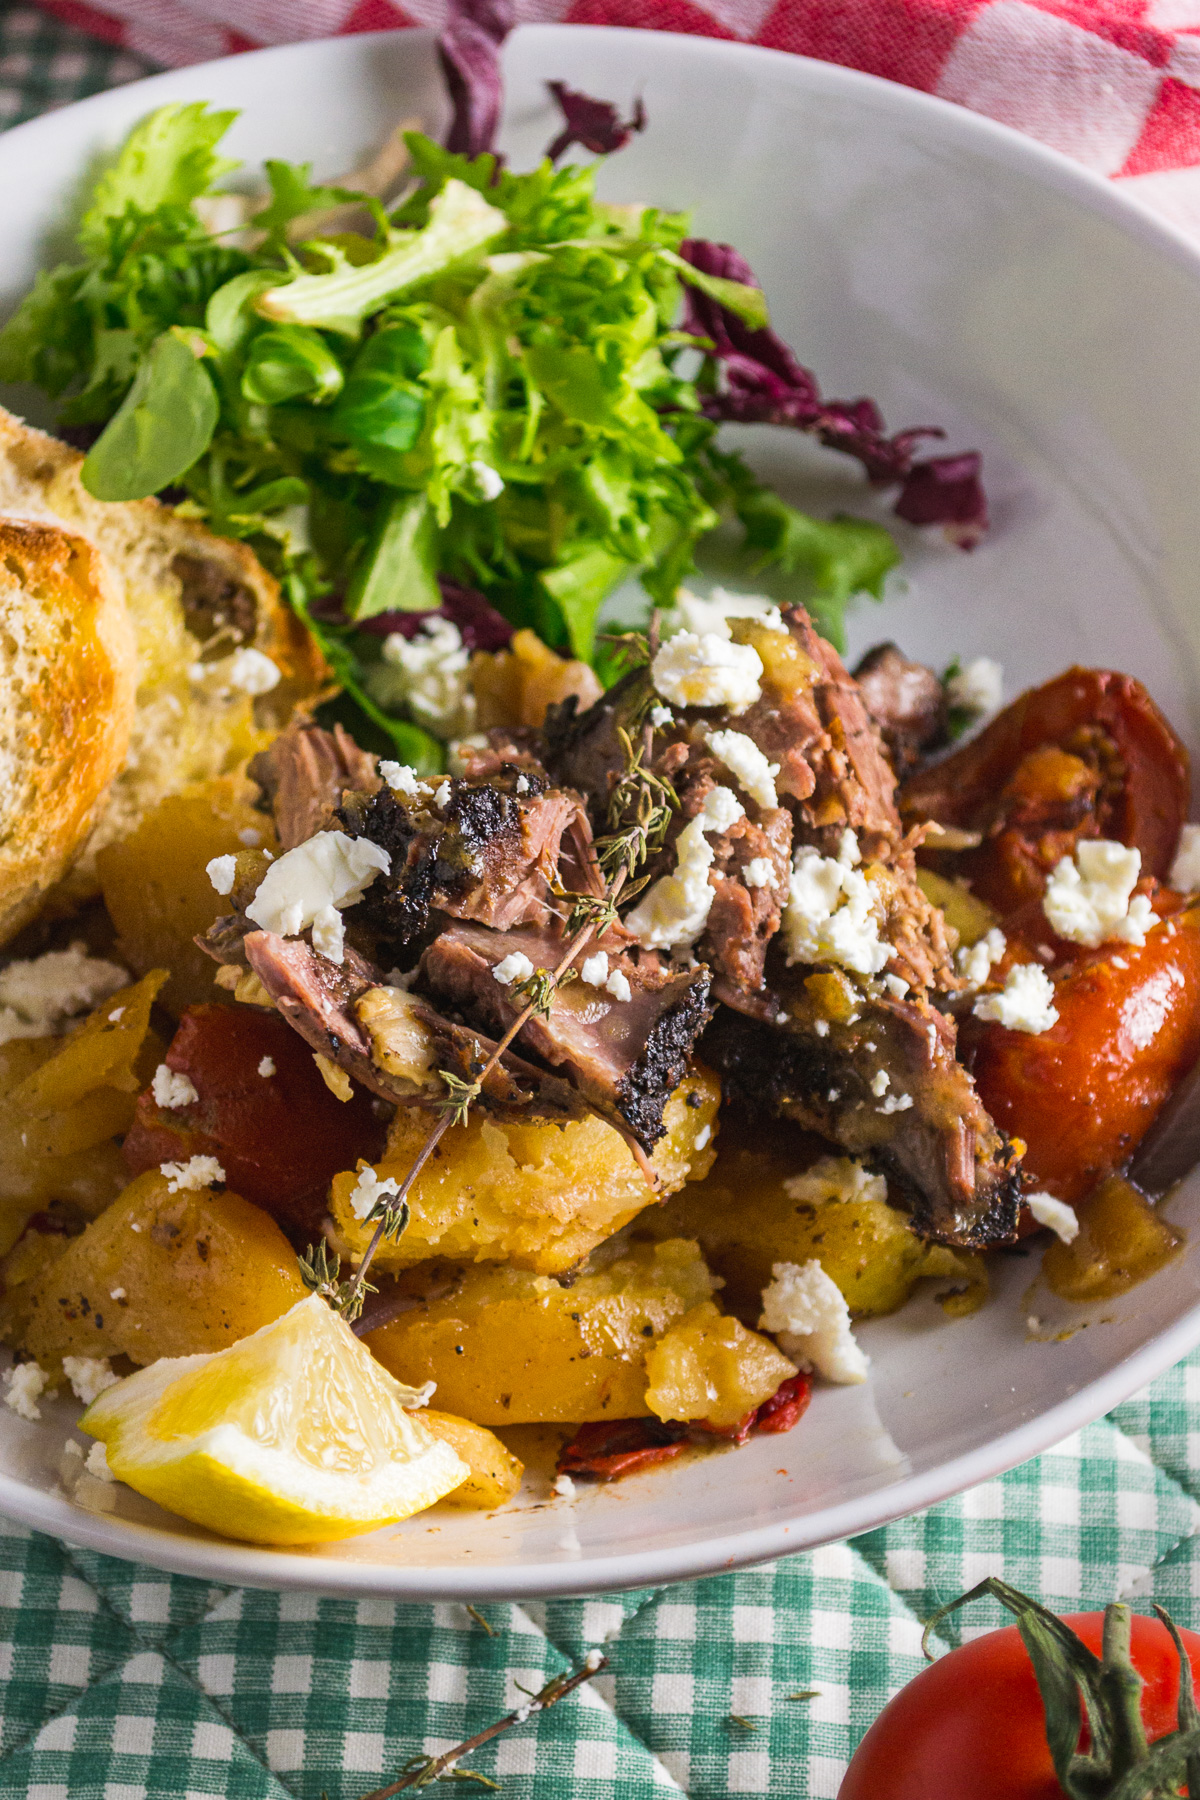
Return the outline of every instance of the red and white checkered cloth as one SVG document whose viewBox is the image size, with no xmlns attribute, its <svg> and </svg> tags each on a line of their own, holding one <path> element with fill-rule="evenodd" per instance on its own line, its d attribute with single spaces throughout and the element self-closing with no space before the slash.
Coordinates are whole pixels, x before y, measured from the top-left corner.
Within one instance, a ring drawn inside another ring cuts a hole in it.
<svg viewBox="0 0 1200 1800">
<path fill-rule="evenodd" d="M 642 27 L 740 40 L 839 63 L 937 94 L 1027 133 L 1104 175 L 1119 178 L 1132 193 L 1184 228 L 1200 236 L 1200 0 L 516 0 L 517 19 Z M 164 64 L 178 66 L 260 46 L 398 26 L 443 24 L 447 0 L 98 0 L 39 0 L 45 11 Z"/>
</svg>

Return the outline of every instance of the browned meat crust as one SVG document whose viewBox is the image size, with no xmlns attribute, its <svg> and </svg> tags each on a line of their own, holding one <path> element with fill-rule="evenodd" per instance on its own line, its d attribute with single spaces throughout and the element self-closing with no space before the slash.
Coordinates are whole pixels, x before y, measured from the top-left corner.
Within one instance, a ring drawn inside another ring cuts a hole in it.
<svg viewBox="0 0 1200 1800">
<path fill-rule="evenodd" d="M 247 772 L 257 782 L 271 808 L 283 851 L 291 850 L 329 825 L 346 789 L 360 789 L 369 794 L 381 787 L 375 757 L 361 750 L 339 723 L 330 733 L 306 718 L 295 719 L 267 749 L 252 759 Z"/>
<path fill-rule="evenodd" d="M 881 643 L 867 652 L 853 671 L 866 708 L 882 736 L 897 776 L 902 779 L 915 768 L 923 754 L 946 741 L 946 699 L 941 680 L 931 668 L 908 658 L 892 643 Z"/>
</svg>

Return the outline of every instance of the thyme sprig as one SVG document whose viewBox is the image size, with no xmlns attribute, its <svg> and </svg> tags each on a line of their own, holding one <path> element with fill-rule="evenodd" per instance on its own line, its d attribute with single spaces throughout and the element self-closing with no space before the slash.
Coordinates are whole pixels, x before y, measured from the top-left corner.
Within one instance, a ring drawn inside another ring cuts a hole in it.
<svg viewBox="0 0 1200 1800">
<path fill-rule="evenodd" d="M 428 1786 L 439 1780 L 471 1780 L 482 1786 L 497 1787 L 499 1783 L 473 1771 L 457 1769 L 457 1765 L 462 1758 L 505 1731 L 524 1723 L 533 1715 L 546 1711 L 607 1667 L 607 1659 L 593 1650 L 582 1665 L 571 1673 L 554 1677 L 526 1701 L 492 1725 L 438 1756 L 414 1757 L 405 1767 L 397 1781 L 361 1796 L 359 1800 L 387 1800 L 404 1791 Z"/>
</svg>

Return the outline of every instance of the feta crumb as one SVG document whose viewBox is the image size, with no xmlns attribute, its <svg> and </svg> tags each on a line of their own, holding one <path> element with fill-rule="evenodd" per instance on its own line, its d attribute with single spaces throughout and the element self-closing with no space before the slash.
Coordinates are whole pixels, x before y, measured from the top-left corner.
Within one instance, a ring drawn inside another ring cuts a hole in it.
<svg viewBox="0 0 1200 1800">
<path fill-rule="evenodd" d="M 822 1017 L 817 1017 L 813 1023 L 813 1028 L 816 1035 L 820 1037 L 824 1037 L 828 1036 L 830 1029 L 830 1024 L 828 1020 Z M 786 1014 L 783 1019 L 786 1021 Z"/>
<path fill-rule="evenodd" d="M 589 1651 L 585 1661 L 585 1667 L 589 1673 L 595 1673 L 600 1667 L 604 1659 L 603 1652 L 598 1648 L 594 1648 Z"/>
<path fill-rule="evenodd" d="M 729 620 L 737 618 L 750 618 L 772 630 L 787 632 L 778 604 L 764 595 L 736 593 L 719 586 L 713 588 L 707 600 L 682 587 L 677 590 L 673 605 L 664 615 L 664 633 L 669 636 L 678 628 L 700 634 L 710 632 L 728 639 L 731 635 Z"/>
<path fill-rule="evenodd" d="M 85 1406 L 89 1406 L 103 1392 L 118 1382 L 120 1378 L 113 1371 L 108 1358 L 83 1356 L 64 1356 L 63 1368 L 74 1394 Z"/>
<path fill-rule="evenodd" d="M 608 958 L 607 953 L 600 951 L 584 959 L 580 967 L 580 976 L 585 984 L 603 989 L 608 979 Z"/>
<path fill-rule="evenodd" d="M 1093 949 L 1112 938 L 1142 946 L 1146 931 L 1158 921 L 1147 895 L 1132 895 L 1141 871 L 1141 851 L 1109 840 L 1084 840 L 1077 845 L 1074 858 L 1063 857 L 1051 873 L 1042 901 L 1045 915 L 1058 936 Z"/>
<path fill-rule="evenodd" d="M 433 793 L 432 800 L 433 806 L 440 811 L 444 811 L 450 804 L 452 797 L 452 789 L 449 781 L 443 780 Z"/>
<path fill-rule="evenodd" d="M 225 1180 L 225 1171 L 216 1158 L 208 1155 L 194 1155 L 185 1162 L 164 1162 L 159 1165 L 161 1173 L 167 1177 L 168 1192 L 173 1193 L 181 1191 L 201 1191 Z"/>
<path fill-rule="evenodd" d="M 711 1125 L 707 1122 L 696 1136 L 694 1147 L 697 1151 L 706 1148 L 711 1139 L 712 1135 Z"/>
<path fill-rule="evenodd" d="M 265 1078 L 273 1077 L 276 1073 L 276 1065 L 274 1059 L 269 1056 L 264 1056 L 260 1061 L 257 1067 L 257 1072 L 260 1077 Z"/>
<path fill-rule="evenodd" d="M 604 985 L 605 991 L 620 1003 L 628 1002 L 631 998 L 631 986 L 625 974 L 619 970 L 614 970 L 609 976 Z"/>
<path fill-rule="evenodd" d="M 315 914 L 311 924 L 311 940 L 314 950 L 339 966 L 344 961 L 344 927 L 341 915 L 336 906 L 329 904 Z"/>
<path fill-rule="evenodd" d="M 670 724 L 673 719 L 673 714 L 670 708 L 660 703 L 656 703 L 651 708 L 648 715 L 649 721 L 654 729 L 660 729 Z"/>
<path fill-rule="evenodd" d="M 373 1167 L 367 1166 L 360 1172 L 356 1183 L 349 1196 L 349 1204 L 353 1213 L 358 1219 L 365 1221 L 380 1200 L 399 1195 L 399 1183 L 394 1177 L 387 1177 L 380 1180 Z"/>
<path fill-rule="evenodd" d="M 885 974 L 883 978 L 883 985 L 896 999 L 903 999 L 909 991 L 910 984 L 902 978 L 892 974 Z"/>
<path fill-rule="evenodd" d="M 1182 827 L 1178 848 L 1168 879 L 1170 887 L 1182 892 L 1190 892 L 1200 888 L 1200 824 L 1189 823 Z"/>
<path fill-rule="evenodd" d="M 486 503 L 495 499 L 504 491 L 505 483 L 497 470 L 483 460 L 477 459 L 467 464 L 477 497 Z"/>
<path fill-rule="evenodd" d="M 857 867 L 862 861 L 857 834 L 851 829 L 847 828 L 842 834 L 840 842 L 837 861 L 844 867 L 849 868 Z"/>
<path fill-rule="evenodd" d="M 576 1487 L 571 1477 L 565 1473 L 560 1473 L 554 1481 L 552 1491 L 558 1497 L 570 1499 L 576 1497 Z"/>
<path fill-rule="evenodd" d="M 231 659 L 226 672 L 226 679 L 231 687 L 252 697 L 256 697 L 272 691 L 281 679 L 281 671 L 271 659 L 262 652 L 252 647 L 245 647 L 238 650 Z"/>
<path fill-rule="evenodd" d="M 389 710 L 405 706 L 416 721 L 444 739 L 464 737 L 475 729 L 476 705 L 470 682 L 470 651 L 465 647 L 459 628 L 449 620 L 433 617 L 425 619 L 411 641 L 398 632 L 387 635 L 382 648 L 382 661 L 370 672 L 369 685 L 374 698 Z"/>
<path fill-rule="evenodd" d="M 165 1063 L 160 1063 L 155 1070 L 152 1082 L 152 1094 L 157 1106 L 165 1111 L 191 1105 L 198 1101 L 199 1095 L 191 1079 L 184 1073 L 173 1072 Z"/>
<path fill-rule="evenodd" d="M 769 885 L 773 879 L 774 871 L 772 861 L 766 857 L 758 857 L 750 860 L 742 869 L 742 877 L 745 885 L 750 888 L 758 889 Z"/>
<path fill-rule="evenodd" d="M 236 875 L 236 856 L 231 853 L 211 859 L 206 866 L 206 872 L 213 888 L 220 896 L 228 896 L 232 891 Z"/>
<path fill-rule="evenodd" d="M 892 955 L 891 946 L 879 938 L 880 917 L 876 895 L 866 877 L 846 861 L 846 832 L 839 860 L 825 858 L 812 846 L 802 846 L 795 854 L 783 916 L 783 930 L 788 964 L 827 962 L 861 974 L 878 974 Z"/>
<path fill-rule="evenodd" d="M 710 631 L 699 635 L 683 630 L 661 647 L 653 659 L 652 671 L 655 688 L 666 702 L 683 707 L 727 707 L 736 714 L 760 699 L 763 664 L 754 647 L 738 645 Z"/>
<path fill-rule="evenodd" d="M 90 1447 L 84 1465 L 85 1472 L 104 1483 L 114 1483 L 116 1479 L 108 1464 L 105 1443 L 96 1440 Z"/>
<path fill-rule="evenodd" d="M 115 1009 L 108 1014 L 108 1022 L 117 1023 L 122 1019 L 126 1010 L 124 1005 Z"/>
<path fill-rule="evenodd" d="M 782 1261 L 773 1265 L 771 1282 L 763 1291 L 759 1328 L 774 1333 L 781 1349 L 802 1368 L 813 1369 L 832 1383 L 855 1384 L 866 1381 L 869 1361 L 852 1334 L 847 1303 L 841 1292 L 815 1258 L 802 1265 Z"/>
<path fill-rule="evenodd" d="M 1000 962 L 1006 953 L 1007 943 L 1005 936 L 997 927 L 993 927 L 971 947 L 963 946 L 957 951 L 955 959 L 958 974 L 963 977 L 969 987 L 980 988 L 987 980 L 992 966 Z"/>
<path fill-rule="evenodd" d="M 829 1201 L 852 1202 L 886 1202 L 887 1186 L 883 1176 L 871 1173 L 859 1162 L 848 1157 L 823 1156 L 802 1173 L 784 1180 L 784 1190 L 790 1198 L 805 1206 L 817 1206 Z"/>
<path fill-rule="evenodd" d="M 1022 1196 L 1033 1217 L 1038 1223 L 1051 1229 L 1065 1245 L 1072 1243 L 1079 1234 L 1079 1222 L 1075 1210 L 1068 1204 L 1047 1193 L 1035 1192 Z"/>
<path fill-rule="evenodd" d="M 0 1044 L 19 1038 L 38 1037 L 57 1034 L 69 1020 L 97 1006 L 130 981 L 127 972 L 114 963 L 90 956 L 84 943 L 79 940 L 63 951 L 48 952 L 37 958 L 16 960 L 0 971 Z"/>
<path fill-rule="evenodd" d="M 4 1372 L 3 1378 L 7 1388 L 3 1402 L 19 1416 L 31 1422 L 40 1419 L 41 1413 L 36 1401 L 48 1388 L 50 1377 L 36 1362 L 26 1362 L 14 1366 Z"/>
<path fill-rule="evenodd" d="M 353 1088 L 347 1072 L 321 1053 L 314 1053 L 313 1061 L 327 1089 L 342 1103 L 348 1103 L 353 1097 Z"/>
<path fill-rule="evenodd" d="M 779 763 L 772 763 L 748 735 L 732 730 L 710 732 L 707 746 L 733 775 L 747 794 L 762 808 L 774 808 L 779 805 L 774 780 L 780 769 Z"/>
<path fill-rule="evenodd" d="M 381 760 L 378 765 L 379 775 L 392 790 L 413 797 L 418 794 L 421 784 L 420 779 L 413 767 L 391 760 Z"/>
<path fill-rule="evenodd" d="M 674 948 L 693 945 L 704 930 L 715 894 L 708 877 L 715 851 L 705 838 L 705 832 L 726 832 L 745 812 L 732 790 L 718 785 L 708 794 L 703 810 L 682 829 L 676 842 L 676 870 L 653 884 L 624 922 L 644 948 Z"/>
<path fill-rule="evenodd" d="M 526 796 L 530 791 L 531 785 L 527 776 L 523 773 L 518 775 L 515 784 L 515 793 L 520 797 Z"/>
<path fill-rule="evenodd" d="M 330 912 L 358 902 L 378 875 L 390 871 L 389 853 L 365 838 L 352 838 L 340 831 L 321 831 L 272 863 L 245 914 L 252 922 L 283 937 L 294 937 L 315 924 L 323 940 L 330 948 L 324 951 L 334 963 L 342 960 L 340 919 L 335 930 Z"/>
<path fill-rule="evenodd" d="M 950 677 L 945 684 L 946 697 L 950 707 L 971 713 L 978 718 L 986 717 L 1000 708 L 1003 697 L 1003 666 L 989 657 L 977 657 L 965 664 L 958 673 Z"/>
<path fill-rule="evenodd" d="M 109 1298 L 118 1301 L 126 1298 L 126 1290 L 123 1286 L 112 1289 Z"/>
<path fill-rule="evenodd" d="M 986 1021 L 994 1021 L 1010 1029 L 1037 1035 L 1047 1030 L 1056 1023 L 1059 1015 L 1053 1005 L 1054 987 L 1046 972 L 1037 964 L 1019 964 L 1009 971 L 1003 990 L 996 993 L 981 995 L 973 1005 L 973 1016 Z"/>
<path fill-rule="evenodd" d="M 870 1083 L 871 1092 L 875 1097 L 880 1098 L 885 1094 L 890 1084 L 890 1075 L 886 1070 L 880 1069 L 874 1076 Z"/>
<path fill-rule="evenodd" d="M 502 986 L 512 986 L 528 979 L 534 973 L 534 965 L 526 955 L 520 952 L 511 952 L 492 968 L 493 979 Z"/>
<path fill-rule="evenodd" d="M 263 834 L 258 830 L 252 827 L 246 827 L 238 831 L 237 835 L 244 848 L 253 849 L 261 847 L 263 840 Z"/>
<path fill-rule="evenodd" d="M 900 1095 L 888 1094 L 882 1101 L 877 1111 L 884 1115 L 890 1115 L 910 1109 L 914 1103 L 912 1095 L 907 1093 Z"/>
<path fill-rule="evenodd" d="M 1130 965 L 1126 959 L 1117 955 L 1113 955 L 1110 959 L 1111 966 L 1123 972 L 1127 972 Z"/>
</svg>

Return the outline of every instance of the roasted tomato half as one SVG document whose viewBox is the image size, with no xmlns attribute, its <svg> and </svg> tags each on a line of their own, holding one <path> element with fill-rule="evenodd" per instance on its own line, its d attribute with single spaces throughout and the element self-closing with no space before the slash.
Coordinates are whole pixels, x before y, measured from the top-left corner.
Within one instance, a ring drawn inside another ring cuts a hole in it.
<svg viewBox="0 0 1200 1800">
<path fill-rule="evenodd" d="M 912 778 L 901 791 L 901 810 L 909 824 L 926 820 L 983 834 L 980 846 L 957 853 L 939 852 L 931 842 L 921 858 L 939 872 L 967 879 L 973 892 L 1005 916 L 1041 894 L 1053 866 L 1084 837 L 1112 839 L 1141 850 L 1143 874 L 1165 880 L 1189 806 L 1190 777 L 1188 753 L 1143 686 L 1133 678 L 1112 671 L 1075 668 L 1041 687 L 1026 692 L 959 751 Z"/>
</svg>

